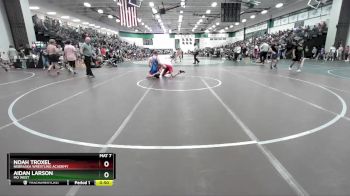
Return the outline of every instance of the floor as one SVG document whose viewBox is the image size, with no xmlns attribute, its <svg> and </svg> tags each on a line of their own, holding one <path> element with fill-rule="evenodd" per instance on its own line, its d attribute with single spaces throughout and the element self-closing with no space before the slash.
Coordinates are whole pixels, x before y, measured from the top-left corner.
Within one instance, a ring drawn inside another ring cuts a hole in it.
<svg viewBox="0 0 350 196">
<path fill-rule="evenodd" d="M 246 60 L 236 63 L 219 59 L 200 58 L 200 65 L 193 65 L 190 56 L 185 56 L 184 61 L 175 65 L 175 72 L 182 68 L 186 73 L 175 78 L 145 79 L 147 68 L 145 62 L 123 63 L 117 68 L 104 68 L 92 70 L 97 77 L 93 79 L 84 77 L 84 70 L 78 70 L 78 76 L 73 76 L 62 70 L 59 76 L 38 70 L 13 70 L 7 73 L 0 69 L 0 177 L 0 196 L 24 195 L 28 196 L 75 195 L 151 196 L 190 195 L 214 196 L 227 195 L 350 195 L 350 149 L 349 145 L 350 131 L 350 115 L 347 108 L 350 103 L 350 64 L 342 62 L 324 62 L 306 61 L 302 72 L 288 71 L 289 61 L 281 61 L 277 70 L 270 70 L 268 65 L 263 66 Z M 79 153 L 96 152 L 111 152 L 117 154 L 117 178 L 113 187 L 71 187 L 65 186 L 53 187 L 10 187 L 6 179 L 6 154 L 12 152 L 75 152 Z"/>
</svg>

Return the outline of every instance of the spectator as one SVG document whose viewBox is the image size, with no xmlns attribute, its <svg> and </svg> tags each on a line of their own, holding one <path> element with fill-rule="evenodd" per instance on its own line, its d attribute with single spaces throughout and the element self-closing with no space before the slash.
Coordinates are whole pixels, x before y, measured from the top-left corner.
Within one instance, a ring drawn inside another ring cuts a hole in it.
<svg viewBox="0 0 350 196">
<path fill-rule="evenodd" d="M 317 48 L 314 46 L 312 50 L 312 58 L 315 59 L 316 59 L 317 55 Z"/>
<path fill-rule="evenodd" d="M 15 60 L 17 58 L 18 54 L 16 50 L 13 45 L 10 45 L 9 48 L 8 52 L 8 56 L 10 61 L 10 66 L 14 66 Z"/>
<path fill-rule="evenodd" d="M 346 58 L 343 58 L 347 61 L 349 61 L 350 51 L 350 46 L 348 45 L 347 45 L 344 51 L 344 57 Z"/>
<path fill-rule="evenodd" d="M 333 45 L 330 47 L 329 56 L 327 60 L 329 60 L 334 61 L 336 58 L 336 50 L 337 50 L 335 46 Z"/>
<path fill-rule="evenodd" d="M 343 60 L 343 53 L 344 49 L 342 45 L 341 44 L 337 50 L 337 54 L 338 60 L 341 60 L 339 61 Z"/>
<path fill-rule="evenodd" d="M 238 59 L 241 53 L 241 46 L 238 44 L 237 43 L 234 49 L 234 59 L 235 61 L 239 61 L 239 59 Z"/>
<path fill-rule="evenodd" d="M 75 70 L 77 57 L 77 51 L 75 47 L 71 44 L 71 41 L 66 41 L 66 44 L 64 48 L 64 58 L 68 63 L 68 68 L 70 72 L 76 74 Z"/>
<path fill-rule="evenodd" d="M 197 57 L 199 53 L 199 48 L 195 43 L 194 56 L 194 63 L 192 64 L 197 64 L 198 63 L 199 65 L 200 62 Z"/>
<path fill-rule="evenodd" d="M 264 41 L 262 45 L 261 43 L 260 50 L 260 61 L 263 65 L 264 64 L 266 59 L 267 59 L 267 55 L 270 47 L 269 44 L 268 44 L 265 42 Z"/>
<path fill-rule="evenodd" d="M 49 43 L 46 50 L 47 50 L 49 62 L 50 65 L 48 69 L 48 72 L 50 72 L 52 68 L 56 68 L 56 64 L 57 66 L 59 61 L 59 56 L 58 52 L 59 52 L 56 46 L 56 41 L 54 39 L 50 39 L 49 42 Z M 60 73 L 58 69 L 57 72 L 58 75 Z"/>
</svg>

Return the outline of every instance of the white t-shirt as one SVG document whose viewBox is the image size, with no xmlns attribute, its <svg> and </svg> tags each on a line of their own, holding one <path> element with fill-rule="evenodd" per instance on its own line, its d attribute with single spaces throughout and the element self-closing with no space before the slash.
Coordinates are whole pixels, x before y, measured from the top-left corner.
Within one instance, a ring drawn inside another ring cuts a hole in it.
<svg viewBox="0 0 350 196">
<path fill-rule="evenodd" d="M 267 43 L 263 43 L 260 47 L 261 52 L 268 52 L 269 50 L 269 45 Z"/>
<path fill-rule="evenodd" d="M 332 53 L 335 53 L 336 51 L 336 49 L 333 45 L 330 49 L 331 54 Z"/>
<path fill-rule="evenodd" d="M 234 50 L 235 53 L 241 53 L 241 47 L 240 46 L 236 46 Z"/>
</svg>

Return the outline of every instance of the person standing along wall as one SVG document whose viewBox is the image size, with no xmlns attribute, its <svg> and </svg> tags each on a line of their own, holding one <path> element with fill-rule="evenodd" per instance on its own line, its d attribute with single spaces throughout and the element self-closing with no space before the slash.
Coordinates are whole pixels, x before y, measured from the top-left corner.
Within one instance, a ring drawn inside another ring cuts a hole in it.
<svg viewBox="0 0 350 196">
<path fill-rule="evenodd" d="M 2 68 L 7 72 L 8 72 L 8 68 L 7 67 L 10 63 L 10 61 L 7 53 L 4 51 L 5 52 L 1 52 L 0 55 L 0 63 Z"/>
<path fill-rule="evenodd" d="M 329 51 L 330 55 L 328 60 L 334 61 L 335 59 L 336 61 L 336 50 L 337 50 L 335 46 L 333 44 L 330 48 L 330 53 Z"/>
<path fill-rule="evenodd" d="M 10 66 L 14 66 L 15 60 L 17 57 L 18 59 L 18 54 L 16 49 L 15 49 L 13 45 L 10 45 L 9 48 L 8 52 L 8 56 L 10 61 Z"/>
</svg>

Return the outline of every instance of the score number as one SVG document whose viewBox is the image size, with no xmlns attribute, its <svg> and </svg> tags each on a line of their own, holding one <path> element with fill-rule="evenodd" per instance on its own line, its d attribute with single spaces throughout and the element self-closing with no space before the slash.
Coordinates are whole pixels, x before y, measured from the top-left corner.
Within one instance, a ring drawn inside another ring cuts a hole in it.
<svg viewBox="0 0 350 196">
<path fill-rule="evenodd" d="M 108 159 L 104 161 L 103 162 L 103 166 L 101 167 L 105 168 L 109 168 L 111 165 L 112 163 L 113 165 L 113 154 L 108 153 L 106 154 L 99 154 L 99 158 L 104 159 Z M 103 178 L 108 179 L 111 177 L 111 173 L 107 171 L 106 170 L 103 174 Z"/>
</svg>

